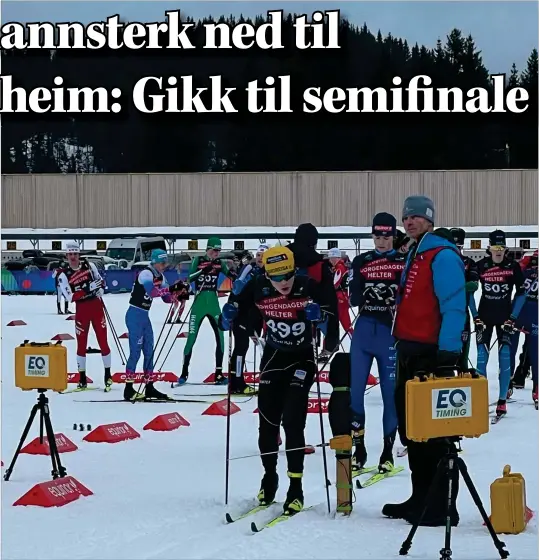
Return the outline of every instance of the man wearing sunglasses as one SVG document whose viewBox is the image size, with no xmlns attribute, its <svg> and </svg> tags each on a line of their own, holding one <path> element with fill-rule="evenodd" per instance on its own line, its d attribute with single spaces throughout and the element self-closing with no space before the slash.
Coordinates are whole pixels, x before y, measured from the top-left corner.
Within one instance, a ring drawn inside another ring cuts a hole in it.
<svg viewBox="0 0 539 560">
<path fill-rule="evenodd" d="M 466 295 L 467 301 L 466 320 L 462 336 L 463 348 L 460 361 L 459 366 L 462 371 L 469 371 L 468 361 L 471 329 L 470 322 L 470 302 L 474 298 L 474 294 L 477 290 L 479 285 L 479 275 L 475 261 L 469 257 L 463 254 L 464 243 L 466 234 L 462 228 L 452 228 L 450 232 L 461 255 L 464 266 L 466 285 Z"/>
<path fill-rule="evenodd" d="M 238 316 L 260 312 L 267 326 L 266 340 L 260 365 L 260 379 L 258 399 L 259 417 L 259 448 L 265 473 L 262 480 L 258 499 L 261 505 L 269 504 L 274 501 L 278 489 L 277 460 L 279 430 L 282 422 L 286 437 L 286 449 L 296 449 L 287 453 L 289 487 L 284 506 L 285 515 L 293 515 L 302 509 L 304 501 L 302 485 L 305 451 L 305 429 L 308 406 L 309 391 L 317 371 L 314 353 L 313 332 L 326 313 L 328 322 L 326 341 L 329 348 L 334 349 L 338 343 L 338 318 L 336 304 L 330 304 L 335 298 L 332 284 L 330 294 L 323 284 L 309 277 L 296 275 L 296 263 L 292 252 L 288 247 L 277 246 L 265 251 L 263 259 L 265 274 L 255 277 L 247 283 L 239 294 L 231 296 L 231 301 L 224 305 L 220 322 L 224 330 L 230 330 Z"/>
<path fill-rule="evenodd" d="M 512 340 L 516 332 L 516 318 L 525 299 L 524 290 L 524 276 L 518 263 L 508 258 L 505 232 L 501 230 L 495 230 L 489 234 L 489 246 L 486 256 L 477 263 L 477 268 L 482 288 L 481 298 L 477 309 L 473 297 L 470 303 L 470 308 L 474 321 L 476 336 L 478 357 L 477 362 L 477 373 L 487 377 L 487 367 L 491 345 L 491 341 L 494 329 L 496 330 L 500 371 L 499 378 L 499 397 L 496 409 L 496 416 L 501 417 L 507 413 L 507 406 L 506 401 L 510 393 L 510 383 L 513 371 L 511 349 Z M 515 291 L 515 297 L 513 301 L 513 291 Z"/>
</svg>

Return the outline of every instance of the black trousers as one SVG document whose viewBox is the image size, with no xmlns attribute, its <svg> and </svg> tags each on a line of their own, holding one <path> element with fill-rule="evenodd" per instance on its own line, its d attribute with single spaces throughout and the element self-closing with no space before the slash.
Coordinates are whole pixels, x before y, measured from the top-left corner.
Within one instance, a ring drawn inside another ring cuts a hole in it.
<svg viewBox="0 0 539 560">
<path fill-rule="evenodd" d="M 304 453 L 305 441 L 304 433 L 308 407 L 309 391 L 313 383 L 316 370 L 312 346 L 307 349 L 289 352 L 280 351 L 266 345 L 262 358 L 258 398 L 259 420 L 259 449 L 261 454 L 272 453 L 261 457 L 265 472 L 276 470 L 277 463 L 278 439 L 281 423 L 284 429 L 286 441 L 285 449 L 301 449 L 287 452 L 288 471 L 292 473 L 303 473 L 305 452 Z"/>
<path fill-rule="evenodd" d="M 230 382 L 232 390 L 244 388 L 245 384 L 243 375 L 244 371 L 245 358 L 249 348 L 250 338 L 256 333 L 260 337 L 263 324 L 262 317 L 258 314 L 251 316 L 240 316 L 233 324 L 234 346 L 232 354 L 231 371 Z"/>
<path fill-rule="evenodd" d="M 412 499 L 416 499 L 420 502 L 424 499 L 430 487 L 436 473 L 438 464 L 442 457 L 455 448 L 454 444 L 445 438 L 437 438 L 423 442 L 415 442 L 408 439 L 406 432 L 406 382 L 421 373 L 431 373 L 435 370 L 437 347 L 426 346 L 409 351 L 400 351 L 400 342 L 397 346 L 397 373 L 395 395 L 399 434 L 401 441 L 408 449 L 408 458 L 413 490 Z M 444 515 L 449 479 L 442 479 L 435 493 L 434 502 L 426 514 L 432 516 Z M 458 492 L 458 480 L 453 480 L 453 493 L 455 500 Z"/>
</svg>

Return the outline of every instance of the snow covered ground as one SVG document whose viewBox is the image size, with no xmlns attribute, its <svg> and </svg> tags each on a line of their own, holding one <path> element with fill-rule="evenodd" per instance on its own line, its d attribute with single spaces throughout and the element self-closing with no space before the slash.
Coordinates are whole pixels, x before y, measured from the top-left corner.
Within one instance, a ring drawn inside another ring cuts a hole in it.
<svg viewBox="0 0 539 560">
<path fill-rule="evenodd" d="M 9 482 L 2 481 L 2 556 L 7 559 L 248 559 L 332 558 L 395 559 L 410 528 L 404 521 L 385 519 L 380 512 L 383 504 L 408 498 L 410 485 L 408 471 L 358 492 L 351 518 L 336 518 L 327 515 L 321 450 L 306 457 L 304 481 L 306 504 L 316 506 L 287 522 L 252 536 L 247 519 L 228 526 L 224 524 L 224 512 L 237 513 L 256 497 L 262 472 L 258 457 L 231 462 L 229 507 L 224 507 L 226 417 L 201 415 L 209 404 L 176 403 L 172 404 L 89 403 L 80 401 L 121 398 L 123 385 L 116 385 L 108 396 L 99 391 L 61 395 L 50 394 L 50 411 L 55 432 L 63 432 L 80 447 L 76 452 L 60 455 L 67 471 L 95 493 L 61 508 L 12 507 L 12 503 L 35 484 L 50 479 L 50 458 L 21 454 Z M 57 314 L 54 296 L 2 296 L 2 461 L 9 464 L 37 395 L 14 387 L 14 348 L 24 340 L 47 341 L 57 333 L 74 333 L 74 323 Z M 530 385 L 514 394 L 518 402 L 509 405 L 509 415 L 480 439 L 463 441 L 464 458 L 486 508 L 490 512 L 489 486 L 507 464 L 526 478 L 528 505 L 536 512 L 538 491 L 538 416 L 531 403 Z M 497 553 L 466 489 L 462 484 L 458 504 L 462 523 L 453 531 L 453 559 L 497 559 Z M 238 402 L 241 411 L 231 417 L 231 457 L 257 453 L 257 419 L 255 398 Z M 125 421 L 142 434 L 140 439 L 110 445 L 83 442 L 84 433 L 72 430 L 74 423 L 97 425 Z M 377 387 L 366 395 L 369 463 L 377 462 L 382 445 L 381 398 Z M 210 327 L 204 322 L 194 353 L 190 381 L 200 382 L 213 371 L 214 338 Z M 534 517 L 523 534 L 502 536 L 513 560 L 537 559 L 537 523 Z M 442 528 L 419 528 L 408 557 L 412 559 L 438 559 L 444 532 Z M 142 427 L 159 413 L 179 411 L 192 425 L 165 433 L 142 431 Z M 105 302 L 119 334 L 125 332 L 124 318 L 128 295 L 106 295 Z M 222 387 L 192 385 L 174 389 L 162 382 L 158 388 L 169 393 L 199 395 L 227 391 Z M 103 384 L 101 355 L 88 355 L 88 374 L 96 384 Z M 184 339 L 178 339 L 164 369 L 180 372 Z M 151 311 L 156 337 L 162 327 L 168 306 L 157 300 Z M 307 443 L 321 442 L 318 415 L 308 415 Z M 489 368 L 491 380 L 491 401 L 497 399 L 497 358 L 493 354 Z M 281 485 L 277 499 L 283 500 L 287 486 L 285 456 L 279 455 Z M 76 371 L 75 341 L 67 341 L 69 370 Z M 113 348 L 113 371 L 124 371 L 118 353 Z M 328 453 L 330 479 L 334 482 L 334 455 Z M 5 327 L 12 319 L 23 319 L 28 326 Z M 260 513 L 258 519 L 269 519 L 280 507 L 275 505 L 271 511 Z M 27 441 L 39 435 L 36 421 Z M 330 488 L 333 510 L 335 506 L 335 488 Z M 98 347 L 91 333 L 88 346 Z M 332 433 L 325 418 L 326 439 Z M 476 352 L 472 343 L 471 359 L 475 362 Z M 331 386 L 323 384 L 322 391 L 329 391 Z M 396 463 L 407 466 L 405 457 Z M 252 347 L 248 359 L 253 360 Z"/>
</svg>

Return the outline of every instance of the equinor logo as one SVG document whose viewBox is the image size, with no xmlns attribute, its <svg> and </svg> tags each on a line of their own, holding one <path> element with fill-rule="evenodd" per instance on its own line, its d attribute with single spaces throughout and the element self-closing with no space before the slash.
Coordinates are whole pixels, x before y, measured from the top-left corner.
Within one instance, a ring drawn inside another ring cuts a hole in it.
<svg viewBox="0 0 539 560">
<path fill-rule="evenodd" d="M 470 387 L 460 387 L 452 389 L 432 389 L 432 419 L 438 419 L 471 417 L 472 407 L 472 395 Z"/>
</svg>

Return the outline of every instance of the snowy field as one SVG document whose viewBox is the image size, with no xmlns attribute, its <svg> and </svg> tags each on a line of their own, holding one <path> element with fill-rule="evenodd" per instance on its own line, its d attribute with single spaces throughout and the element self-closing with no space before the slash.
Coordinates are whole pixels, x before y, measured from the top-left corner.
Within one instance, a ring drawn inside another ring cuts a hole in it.
<svg viewBox="0 0 539 560">
<path fill-rule="evenodd" d="M 304 484 L 306 506 L 315 506 L 287 522 L 253 535 L 249 526 L 253 518 L 225 525 L 224 512 L 237 513 L 255 500 L 263 470 L 257 457 L 231 462 L 229 507 L 224 507 L 226 417 L 200 415 L 210 404 L 87 403 L 82 400 L 122 398 L 123 385 L 115 385 L 109 395 L 98 391 L 60 395 L 49 393 L 52 422 L 56 433 L 64 432 L 80 449 L 60 456 L 67 471 L 95 494 L 59 508 L 12 507 L 12 503 L 37 483 L 50 480 L 50 458 L 21 454 L 9 482 L 2 481 L 2 557 L 8 559 L 268 559 L 380 559 L 399 558 L 398 551 L 410 528 L 404 521 L 385 519 L 381 514 L 382 504 L 407 499 L 410 491 L 409 471 L 356 492 L 353 516 L 341 519 L 327 514 L 321 449 L 306 457 Z M 47 341 L 57 333 L 74 333 L 74 323 L 57 314 L 54 296 L 2 296 L 2 461 L 9 464 L 37 395 L 14 387 L 14 348 L 24 340 Z M 501 475 L 505 463 L 525 476 L 529 506 L 537 512 L 538 480 L 538 425 L 529 382 L 525 390 L 515 391 L 516 403 L 510 404 L 507 417 L 478 440 L 463 440 L 463 456 L 486 508 L 490 512 L 489 484 Z M 461 523 L 453 532 L 453 559 L 497 559 L 497 552 L 465 487 L 462 483 L 458 503 Z M 231 458 L 257 453 L 257 399 L 236 398 L 241 411 L 231 417 Z M 84 433 L 73 430 L 73 423 L 96 425 L 124 421 L 141 433 L 141 438 L 112 445 L 83 442 Z M 366 395 L 368 464 L 377 463 L 382 446 L 382 402 L 377 386 Z M 202 382 L 213 370 L 214 336 L 208 324 L 204 322 L 193 355 L 190 382 Z M 535 517 L 521 536 L 502 535 L 513 560 L 530 560 L 538 558 L 537 522 Z M 419 528 L 408 557 L 412 559 L 438 559 L 444 536 L 443 528 Z M 179 411 L 192 425 L 164 433 L 141 430 L 157 414 Z M 126 331 L 124 320 L 129 295 L 105 295 L 105 302 L 119 334 Z M 156 386 L 167 393 L 199 395 L 227 391 L 224 387 L 190 385 L 172 390 L 167 382 Z M 100 354 L 89 354 L 87 372 L 96 385 L 102 385 L 103 368 Z M 178 338 L 164 369 L 180 373 L 184 340 Z M 162 327 L 168 306 L 157 300 L 150 311 L 156 337 Z M 307 426 L 307 443 L 320 443 L 319 415 L 310 414 Z M 491 402 L 497 399 L 497 360 L 494 352 L 489 365 Z M 283 501 L 288 486 L 284 455 L 278 456 L 281 485 L 277 499 Z M 69 372 L 76 372 L 75 340 L 67 342 Z M 125 371 L 109 334 L 113 357 L 113 372 Z M 330 481 L 335 482 L 335 456 L 328 452 Z M 270 519 L 282 506 L 276 505 L 255 519 Z M 12 319 L 23 319 L 28 326 L 5 327 Z M 27 442 L 39 435 L 36 421 Z M 332 434 L 325 414 L 326 440 Z M 329 488 L 334 512 L 335 487 Z M 88 346 L 98 347 L 92 332 Z M 473 342 L 470 358 L 475 362 L 476 352 Z M 322 391 L 330 392 L 330 385 L 322 384 Z M 407 467 L 406 458 L 395 461 Z M 252 347 L 247 359 L 253 360 Z"/>
</svg>

